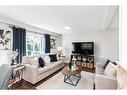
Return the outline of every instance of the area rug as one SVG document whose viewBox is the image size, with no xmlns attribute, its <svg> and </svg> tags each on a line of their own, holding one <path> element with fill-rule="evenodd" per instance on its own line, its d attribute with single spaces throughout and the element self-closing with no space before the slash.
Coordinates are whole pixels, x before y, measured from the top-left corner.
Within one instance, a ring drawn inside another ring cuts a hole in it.
<svg viewBox="0 0 127 95">
<path fill-rule="evenodd" d="M 77 85 L 75 86 L 68 84 L 64 82 L 64 74 L 63 76 L 62 72 L 60 72 L 54 76 L 43 83 L 37 87 L 35 88 L 38 89 L 83 89 L 92 90 L 94 87 L 94 78 L 95 78 L 93 73 L 89 73 L 89 72 L 82 71 L 81 74 L 81 78 Z"/>
</svg>

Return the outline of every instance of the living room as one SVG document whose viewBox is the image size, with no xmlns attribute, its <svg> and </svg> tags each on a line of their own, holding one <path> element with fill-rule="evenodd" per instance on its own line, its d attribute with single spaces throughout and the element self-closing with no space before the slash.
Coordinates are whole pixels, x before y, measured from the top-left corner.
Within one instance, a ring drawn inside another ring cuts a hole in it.
<svg viewBox="0 0 127 95">
<path fill-rule="evenodd" d="M 126 69 L 123 76 L 123 70 L 121 66 L 117 66 L 119 62 L 119 6 L 0 6 L 0 76 L 6 75 L 2 78 L 0 78 L 1 82 L 0 89 L 12 89 L 10 90 L 19 89 L 76 89 L 89 90 L 108 89 L 113 90 L 126 88 L 125 81 Z M 123 81 L 121 82 L 117 75 L 120 75 Z M 7 71 L 5 72 L 2 71 L 7 69 Z"/>
</svg>

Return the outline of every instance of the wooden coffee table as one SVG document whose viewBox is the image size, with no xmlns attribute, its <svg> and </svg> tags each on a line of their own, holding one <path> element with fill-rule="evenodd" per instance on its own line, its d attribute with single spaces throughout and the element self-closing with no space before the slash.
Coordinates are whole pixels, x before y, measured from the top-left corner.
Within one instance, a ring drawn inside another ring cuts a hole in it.
<svg viewBox="0 0 127 95">
<path fill-rule="evenodd" d="M 66 68 L 65 66 L 62 70 L 63 75 L 64 73 L 64 82 L 70 84 L 74 86 L 76 86 L 81 78 L 81 68 L 78 69 L 73 71 L 72 69 L 71 71 L 67 65 Z M 71 79 L 71 77 L 75 77 L 75 79 L 76 83 L 73 82 L 75 81 Z M 68 81 L 69 81 L 69 82 L 68 83 Z"/>
</svg>

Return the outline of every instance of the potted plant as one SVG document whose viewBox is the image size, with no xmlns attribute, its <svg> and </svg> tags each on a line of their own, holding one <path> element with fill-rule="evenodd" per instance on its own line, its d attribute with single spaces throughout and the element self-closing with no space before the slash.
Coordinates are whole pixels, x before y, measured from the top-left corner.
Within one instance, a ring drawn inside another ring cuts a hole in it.
<svg viewBox="0 0 127 95">
<path fill-rule="evenodd" d="M 11 57 L 12 59 L 12 61 L 11 65 L 15 65 L 16 63 L 16 59 L 18 55 L 17 49 L 16 51 L 12 51 Z"/>
</svg>

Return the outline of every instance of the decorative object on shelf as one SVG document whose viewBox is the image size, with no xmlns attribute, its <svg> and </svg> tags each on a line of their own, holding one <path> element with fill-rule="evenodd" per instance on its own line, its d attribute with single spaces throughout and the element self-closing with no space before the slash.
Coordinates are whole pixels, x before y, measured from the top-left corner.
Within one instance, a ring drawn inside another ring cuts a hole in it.
<svg viewBox="0 0 127 95">
<path fill-rule="evenodd" d="M 11 35 L 10 37 L 11 32 L 9 31 L 5 31 L 1 29 L 0 30 L 0 49 L 4 50 L 2 49 L 9 50 L 11 46 L 11 43 L 10 45 L 11 42 Z"/>
<path fill-rule="evenodd" d="M 77 67 L 81 67 L 83 69 L 81 70 L 92 72 L 94 73 L 95 72 L 94 63 L 94 56 L 88 55 L 78 54 L 75 54 L 71 55 L 71 62 L 75 63 L 77 66 Z M 82 58 L 81 59 L 81 60 L 78 59 Z M 76 59 L 77 59 L 77 60 L 76 61 Z"/>
<path fill-rule="evenodd" d="M 87 59 L 85 58 L 83 58 L 83 60 L 85 63 Z"/>
<path fill-rule="evenodd" d="M 62 47 L 58 47 L 57 49 L 58 53 L 58 56 L 61 57 L 62 53 Z"/>
<path fill-rule="evenodd" d="M 18 55 L 18 50 L 14 51 L 12 51 L 11 58 L 12 58 L 12 62 L 11 65 L 15 65 L 16 63 L 16 59 Z"/>
<path fill-rule="evenodd" d="M 81 61 L 81 59 L 82 59 L 80 55 L 79 57 L 78 55 L 77 60 Z"/>
<path fill-rule="evenodd" d="M 74 56 L 72 60 L 73 64 L 76 64 L 77 59 L 76 59 Z"/>
<path fill-rule="evenodd" d="M 93 61 L 94 60 L 90 58 L 88 59 L 89 63 L 92 63 Z"/>
</svg>

